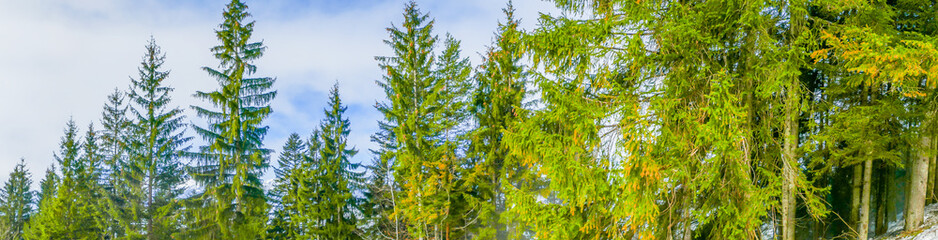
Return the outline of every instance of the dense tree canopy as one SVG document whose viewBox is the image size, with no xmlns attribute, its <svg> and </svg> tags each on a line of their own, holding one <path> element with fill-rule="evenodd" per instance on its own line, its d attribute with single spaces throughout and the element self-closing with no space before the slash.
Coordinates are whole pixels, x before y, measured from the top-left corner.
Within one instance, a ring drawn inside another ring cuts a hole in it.
<svg viewBox="0 0 938 240">
<path fill-rule="evenodd" d="M 825 0 L 803 1 L 691 1 L 553 0 L 561 15 L 542 14 L 535 29 L 522 29 L 510 0 L 478 65 L 473 65 L 456 35 L 437 35 L 435 20 L 412 1 L 404 4 L 402 19 L 386 27 L 389 55 L 374 57 L 382 76 L 375 76 L 383 94 L 374 106 L 381 119 L 372 124 L 347 116 L 363 108 L 343 102 L 337 82 L 323 100 L 323 118 L 307 139 L 295 133 L 288 137 L 271 172 L 266 136 L 272 126 L 266 126 L 277 92 L 274 78 L 254 76 L 266 46 L 254 38 L 254 23 L 243 1 L 232 0 L 223 11 L 224 20 L 215 31 L 219 44 L 209 50 L 219 65 L 201 68 L 219 84 L 215 90 L 194 92 L 207 106 L 191 106 L 192 114 L 171 105 L 170 70 L 163 69 L 165 54 L 151 37 L 137 75 L 129 80 L 129 88 L 109 94 L 100 119 L 101 131 L 90 124 L 83 136 L 74 120 L 68 120 L 55 160 L 34 190 L 22 159 L 0 190 L 0 239 L 686 239 L 867 239 L 887 234 L 891 223 L 902 222 L 904 234 L 914 234 L 923 227 L 926 205 L 938 203 L 938 5 L 934 0 L 865 1 Z M 375 147 L 362 154 L 352 140 L 356 134 L 370 135 Z M 377 133 L 351 132 L 351 125 L 377 124 Z M 202 139 L 199 149 L 188 149 L 191 132 Z M 355 161 L 355 155 L 373 159 L 369 164 Z"/>
</svg>

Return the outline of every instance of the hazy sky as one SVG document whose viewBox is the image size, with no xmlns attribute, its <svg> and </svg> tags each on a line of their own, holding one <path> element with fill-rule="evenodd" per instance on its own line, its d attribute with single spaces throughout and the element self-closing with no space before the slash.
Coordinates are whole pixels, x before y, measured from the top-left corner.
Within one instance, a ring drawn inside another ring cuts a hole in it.
<svg viewBox="0 0 938 240">
<path fill-rule="evenodd" d="M 125 90 L 137 73 L 147 40 L 153 36 L 166 54 L 164 69 L 172 71 L 165 84 L 175 88 L 171 104 L 185 109 L 188 122 L 205 126 L 189 109 L 190 105 L 210 106 L 191 97 L 196 90 L 209 91 L 217 88 L 217 82 L 199 69 L 203 66 L 217 67 L 218 62 L 210 55 L 209 48 L 218 44 L 213 31 L 221 21 L 225 0 L 0 0 L 0 141 L 0 180 L 5 181 L 19 158 L 25 158 L 35 186 L 52 163 L 67 120 L 72 116 L 84 133 L 91 122 L 101 130 L 99 121 L 106 96 L 117 88 Z M 383 99 L 383 92 L 373 83 L 382 76 L 374 57 L 390 55 L 391 50 L 381 42 L 387 38 L 386 28 L 401 21 L 405 0 L 245 0 L 256 22 L 254 39 L 263 41 L 268 48 L 265 56 L 256 62 L 259 76 L 277 77 L 275 88 L 280 94 L 271 104 L 274 112 L 265 123 L 271 128 L 264 142 L 268 148 L 279 151 L 272 156 L 273 162 L 289 133 L 296 132 L 305 137 L 319 124 L 329 88 L 338 80 L 351 125 L 350 142 L 360 151 L 353 161 L 371 162 L 369 137 L 377 128 L 376 121 L 382 116 L 372 107 L 376 101 Z M 490 43 L 497 25 L 504 17 L 501 11 L 507 0 L 436 1 L 418 0 L 418 6 L 436 20 L 435 32 L 442 37 L 447 31 L 462 42 L 464 56 L 469 56 L 474 66 L 479 63 L 479 56 Z M 515 0 L 514 5 L 523 29 L 535 28 L 538 12 L 558 12 L 551 4 L 537 0 Z"/>
</svg>

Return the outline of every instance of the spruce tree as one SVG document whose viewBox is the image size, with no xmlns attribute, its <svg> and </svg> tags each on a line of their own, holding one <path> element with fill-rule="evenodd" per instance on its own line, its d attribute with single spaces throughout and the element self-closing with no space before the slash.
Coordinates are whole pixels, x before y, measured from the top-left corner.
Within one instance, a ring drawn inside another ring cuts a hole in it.
<svg viewBox="0 0 938 240">
<path fill-rule="evenodd" d="M 53 163 L 48 170 L 47 168 L 44 178 L 40 182 L 40 188 L 37 197 L 38 202 L 37 207 L 43 203 L 48 201 L 54 199 L 55 194 L 59 180 L 58 176 L 56 173 L 55 166 Z M 41 206 L 40 208 L 36 210 L 41 210 Z"/>
<path fill-rule="evenodd" d="M 534 185 L 509 187 L 507 191 L 509 220 L 521 222 L 518 235 L 528 229 L 536 237 L 558 239 L 581 238 L 689 238 L 739 239 L 760 237 L 763 219 L 777 213 L 782 195 L 799 197 L 785 202 L 789 210 L 801 200 L 812 217 L 823 216 L 827 210 L 817 196 L 824 190 L 812 188 L 800 171 L 802 162 L 797 149 L 795 122 L 801 118 L 797 98 L 801 87 L 797 83 L 807 47 L 796 31 L 788 31 L 795 21 L 803 21 L 805 6 L 796 2 L 740 1 L 673 3 L 622 1 L 587 3 L 575 1 L 554 1 L 567 14 L 556 17 L 541 17 L 540 28 L 524 37 L 523 46 L 532 52 L 533 62 L 545 73 L 534 76 L 539 92 L 539 107 L 530 117 L 507 131 L 505 137 L 511 155 L 517 156 L 519 164 L 532 171 L 524 174 L 526 182 L 547 181 L 546 190 Z M 789 123 L 778 121 L 780 113 L 787 114 Z M 779 161 L 784 147 L 788 151 L 783 161 Z M 795 224 L 787 220 L 783 225 L 789 229 Z"/>
<path fill-rule="evenodd" d="M 507 239 L 507 230 L 500 217 L 505 208 L 506 199 L 501 190 L 503 181 L 509 184 L 517 179 L 506 178 L 506 176 L 514 176 L 518 166 L 507 166 L 507 164 L 516 164 L 503 141 L 503 133 L 522 119 L 526 111 L 523 109 L 522 102 L 526 92 L 526 79 L 524 66 L 520 62 L 523 54 L 520 43 L 521 33 L 518 28 L 519 21 L 514 18 L 514 9 L 510 2 L 503 11 L 506 16 L 505 22 L 500 22 L 493 44 L 486 53 L 480 72 L 476 77 L 477 87 L 474 92 L 471 110 L 478 125 L 471 135 L 472 144 L 470 151 L 475 160 L 475 168 L 479 171 L 474 173 L 480 180 L 476 182 L 477 190 L 479 219 L 478 232 L 480 238 Z"/>
<path fill-rule="evenodd" d="M 392 160 L 394 180 L 400 188 L 399 196 L 392 196 L 396 219 L 407 223 L 406 229 L 413 238 L 432 238 L 461 237 L 464 215 L 452 210 L 460 208 L 462 193 L 459 176 L 461 160 L 456 144 L 448 135 L 457 123 L 451 121 L 457 105 L 448 105 L 455 95 L 447 90 L 448 84 L 457 85 L 443 77 L 440 69 L 434 68 L 434 64 L 438 64 L 434 50 L 437 38 L 433 33 L 433 22 L 427 14 L 422 14 L 413 1 L 405 6 L 404 21 L 400 27 L 394 26 L 388 29 L 390 39 L 384 41 L 394 52 L 394 56 L 377 58 L 380 67 L 387 73 L 378 84 L 384 89 L 388 101 L 376 105 L 385 118 L 381 123 L 384 133 L 380 133 L 378 141 L 389 143 L 395 147 L 379 149 L 379 158 Z M 399 233 L 403 226 L 395 226 L 395 232 Z M 456 62 L 463 59 L 457 55 L 453 55 Z M 393 133 L 393 139 L 380 139 L 389 136 Z M 453 73 L 461 72 L 456 68 Z"/>
<path fill-rule="evenodd" d="M 182 109 L 169 107 L 170 100 L 169 95 L 173 89 L 164 83 L 170 73 L 160 69 L 165 60 L 165 56 L 152 37 L 146 47 L 137 79 L 131 79 L 132 83 L 128 96 L 131 101 L 131 110 L 134 120 L 129 124 L 128 128 L 132 134 L 128 138 L 128 158 L 123 172 L 130 196 L 127 196 L 130 206 L 126 206 L 129 211 L 120 222 L 124 229 L 128 230 L 126 237 L 133 239 L 141 238 L 150 239 L 169 237 L 178 227 L 174 219 L 175 212 L 179 207 L 174 203 L 183 190 L 178 186 L 185 180 L 182 165 L 179 160 L 181 152 L 187 149 L 185 145 L 190 138 L 183 136 L 182 128 L 184 127 Z"/>
<path fill-rule="evenodd" d="M 88 237 L 104 238 L 110 234 L 106 230 L 109 222 L 107 213 L 107 202 L 104 196 L 104 177 L 105 166 L 104 157 L 98 144 L 98 133 L 94 128 L 94 123 L 89 125 L 83 142 L 81 148 L 83 152 L 79 160 L 82 170 L 79 174 L 78 181 L 77 194 L 85 201 L 79 216 L 94 220 L 91 222 L 83 222 L 84 227 L 89 229 Z"/>
<path fill-rule="evenodd" d="M 127 129 L 130 121 L 127 117 L 128 104 L 124 102 L 126 93 L 116 88 L 113 93 L 109 94 L 107 103 L 103 107 L 102 117 L 101 121 L 103 128 L 101 135 L 101 147 L 105 160 L 105 164 L 108 170 L 106 175 L 108 179 L 108 183 L 112 185 L 118 185 L 116 181 L 120 178 L 120 167 L 125 159 L 126 149 L 126 139 Z M 118 186 L 110 186 L 113 188 Z"/>
<path fill-rule="evenodd" d="M 299 237 L 301 233 L 299 227 L 292 217 L 298 215 L 296 205 L 300 198 L 297 194 L 301 183 L 304 179 L 300 177 L 306 166 L 307 146 L 298 134 L 294 133 L 288 137 L 287 141 L 283 147 L 279 157 L 277 166 L 275 166 L 275 180 L 273 188 L 269 192 L 269 197 L 272 204 L 272 218 L 267 231 L 267 239 L 294 239 Z"/>
<path fill-rule="evenodd" d="M 106 204 L 107 230 L 113 238 L 124 235 L 123 229 L 119 223 L 119 219 L 126 219 L 130 213 L 126 211 L 127 207 L 126 202 L 130 198 L 128 184 L 123 170 L 127 159 L 127 153 L 129 148 L 128 139 L 128 129 L 130 121 L 127 116 L 128 105 L 125 101 L 126 93 L 116 88 L 109 96 L 103 108 L 101 123 L 103 127 L 100 139 L 101 150 L 104 160 L 103 186 Z"/>
<path fill-rule="evenodd" d="M 251 76 L 257 71 L 253 62 L 262 56 L 265 48 L 261 42 L 250 42 L 255 22 L 245 22 L 250 15 L 245 4 L 238 0 L 232 0 L 224 12 L 225 19 L 216 32 L 220 45 L 212 48 L 212 52 L 219 61 L 219 70 L 207 66 L 202 69 L 217 80 L 220 89 L 212 92 L 199 91 L 194 95 L 200 99 L 211 102 L 215 109 L 192 106 L 198 116 L 206 119 L 209 125 L 205 127 L 193 126 L 196 133 L 208 143 L 190 156 L 198 162 L 190 171 L 193 179 L 203 187 L 203 191 L 191 197 L 187 217 L 186 230 L 177 237 L 242 239 L 260 238 L 265 234 L 268 208 L 260 176 L 267 167 L 270 150 L 263 147 L 263 140 L 269 128 L 261 124 L 271 111 L 269 103 L 276 95 L 276 91 L 269 91 L 274 82 L 273 78 Z"/>
<path fill-rule="evenodd" d="M 318 141 L 322 144 L 314 154 L 318 154 L 318 158 L 311 165 L 307 164 L 304 168 L 309 170 L 307 175 L 302 178 L 311 180 L 308 184 L 301 184 L 307 189 L 300 189 L 300 193 L 312 194 L 309 196 L 300 195 L 298 200 L 299 210 L 292 219 L 299 222 L 306 227 L 303 238 L 320 239 L 362 239 L 359 227 L 360 205 L 363 200 L 356 196 L 362 185 L 363 173 L 357 172 L 358 164 L 353 164 L 350 160 L 358 151 L 348 145 L 348 135 L 350 131 L 350 122 L 344 115 L 347 107 L 342 105 L 338 90 L 338 83 L 331 88 L 328 106 L 324 111 L 325 117 L 320 126 Z"/>
<path fill-rule="evenodd" d="M 56 172 L 54 164 L 47 169 L 44 177 L 40 182 L 40 191 L 38 195 L 37 211 L 30 217 L 30 221 L 27 223 L 23 232 L 23 239 L 49 239 L 54 231 L 54 225 L 51 225 L 51 220 L 54 209 L 54 202 L 57 188 L 59 184 L 59 178 Z"/>
<path fill-rule="evenodd" d="M 871 2 L 857 3 L 833 2 L 822 4 L 837 21 L 821 32 L 826 47 L 811 54 L 817 61 L 836 66 L 842 76 L 839 80 L 847 92 L 853 89 L 854 95 L 847 98 L 865 99 L 859 102 L 852 100 L 857 106 L 851 113 L 845 112 L 844 119 L 854 116 L 865 120 L 861 129 L 868 126 L 875 129 L 885 117 L 896 123 L 914 123 L 906 131 L 898 132 L 891 126 L 888 131 L 877 131 L 872 138 L 856 136 L 848 149 L 864 147 L 857 157 L 868 156 L 869 160 L 862 163 L 864 168 L 856 170 L 857 179 L 862 181 L 860 197 L 854 201 L 860 213 L 860 237 L 866 236 L 862 213 L 869 213 L 869 181 L 873 160 L 884 160 L 892 164 L 902 163 L 895 157 L 902 157 L 901 150 L 887 145 L 898 140 L 915 151 L 906 168 L 909 172 L 909 193 L 906 199 L 905 230 L 915 230 L 923 220 L 929 170 L 933 168 L 934 144 L 936 84 L 933 80 L 938 74 L 937 54 L 934 35 L 938 29 L 934 16 L 936 5 L 929 1 L 901 1 L 897 2 Z M 901 137 L 915 135 L 917 139 L 912 140 Z M 907 117 L 901 113 L 912 110 Z M 863 139 L 868 140 L 867 144 L 862 144 Z M 863 89 L 861 94 L 857 89 Z"/>
<path fill-rule="evenodd" d="M 60 150 L 55 157 L 61 169 L 61 180 L 56 181 L 54 195 L 48 195 L 44 186 L 40 210 L 30 222 L 28 227 L 24 234 L 27 239 L 88 239 L 103 238 L 106 234 L 100 202 L 100 186 L 98 180 L 103 160 L 97 151 L 96 139 L 93 128 L 89 127 L 89 132 L 86 136 L 86 142 L 82 143 L 79 139 L 77 126 L 71 119 L 67 124 L 60 146 Z M 80 154 L 83 149 L 85 154 Z M 43 185 L 48 184 L 45 180 Z"/>
<path fill-rule="evenodd" d="M 10 174 L 8 179 L 0 192 L 0 220 L 7 228 L 5 232 L 0 232 L 2 239 L 22 239 L 23 232 L 25 225 L 33 213 L 34 199 L 34 192 L 29 189 L 32 182 L 29 172 L 25 168 L 25 160 L 21 159 Z"/>
</svg>

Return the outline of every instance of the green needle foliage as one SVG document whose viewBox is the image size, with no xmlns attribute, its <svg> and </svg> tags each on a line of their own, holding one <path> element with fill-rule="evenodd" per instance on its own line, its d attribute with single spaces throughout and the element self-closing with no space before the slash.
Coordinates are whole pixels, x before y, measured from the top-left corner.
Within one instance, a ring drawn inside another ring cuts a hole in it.
<svg viewBox="0 0 938 240">
<path fill-rule="evenodd" d="M 789 151 L 784 162 L 779 160 L 782 142 L 787 149 L 795 149 L 798 143 L 781 139 L 801 112 L 786 112 L 796 117 L 784 124 L 775 117 L 782 111 L 780 100 L 797 99 L 799 68 L 805 66 L 804 36 L 777 28 L 794 26 L 804 15 L 804 6 L 794 3 L 735 1 L 703 2 L 605 1 L 555 1 L 556 5 L 569 14 L 561 17 L 542 17 L 539 29 L 525 37 L 525 45 L 533 54 L 534 62 L 545 69 L 536 79 L 543 107 L 507 134 L 512 154 L 518 156 L 524 166 L 535 172 L 525 179 L 548 181 L 547 189 L 532 191 L 518 187 L 507 193 L 513 206 L 507 210 L 513 219 L 524 223 L 535 237 L 554 239 L 589 239 L 672 238 L 749 239 L 761 237 L 763 220 L 781 206 L 780 196 L 797 194 L 812 216 L 823 216 L 826 212 L 817 196 L 823 189 L 813 189 L 798 170 L 801 163 L 793 151 Z M 799 184 L 800 188 L 781 188 L 783 182 Z M 795 100 L 788 106 L 789 111 L 799 109 Z M 791 166 L 785 177 L 781 178 L 783 166 Z"/>
<path fill-rule="evenodd" d="M 503 142 L 504 132 L 519 122 L 525 116 L 526 112 L 522 105 L 526 92 L 527 81 L 524 66 L 520 64 L 523 54 L 520 42 L 521 33 L 518 28 L 519 21 L 514 18 L 514 9 L 510 2 L 503 11 L 506 16 L 505 23 L 499 23 L 499 28 L 496 33 L 494 45 L 490 47 L 485 56 L 480 72 L 476 77 L 478 85 L 474 92 L 471 110 L 479 126 L 471 134 L 470 155 L 475 158 L 471 174 L 465 178 L 476 187 L 477 202 L 479 215 L 478 237 L 489 239 L 507 239 L 507 227 L 500 217 L 506 206 L 506 198 L 501 190 L 503 182 L 507 184 L 518 183 L 517 172 L 522 171 L 516 159 L 509 155 L 507 145 Z"/>
<path fill-rule="evenodd" d="M 190 138 L 184 137 L 181 129 L 184 125 L 181 108 L 169 108 L 169 95 L 173 89 L 164 85 L 169 72 L 160 70 L 165 58 L 152 37 L 146 48 L 137 79 L 131 79 L 132 85 L 128 95 L 131 101 L 131 110 L 134 120 L 128 126 L 131 133 L 128 142 L 128 160 L 123 165 L 123 183 L 127 184 L 129 195 L 125 197 L 127 211 L 119 221 L 126 233 L 126 239 L 154 239 L 169 237 L 178 227 L 174 215 L 178 208 L 176 200 L 183 191 L 179 186 L 184 181 L 183 167 L 179 160 L 181 152 L 186 150 L 185 144 Z"/>
<path fill-rule="evenodd" d="M 401 190 L 394 199 L 393 220 L 406 222 L 406 228 L 395 226 L 395 235 L 400 236 L 400 231 L 407 231 L 413 238 L 425 238 L 436 230 L 429 225 L 436 222 L 438 215 L 430 221 L 428 212 L 440 210 L 439 207 L 432 208 L 426 204 L 438 196 L 427 191 L 439 189 L 432 185 L 435 181 L 431 180 L 442 169 L 437 165 L 423 163 L 431 159 L 437 160 L 439 156 L 427 156 L 436 153 L 429 150 L 434 147 L 428 132 L 431 117 L 428 107 L 433 102 L 427 100 L 429 92 L 435 81 L 432 70 L 434 60 L 433 47 L 437 39 L 432 33 L 433 21 L 426 15 L 421 13 L 413 1 L 405 6 L 404 21 L 401 26 L 388 28 L 390 39 L 384 42 L 394 50 L 394 57 L 376 57 L 382 70 L 387 71 L 383 81 L 377 82 L 385 91 L 387 102 L 378 103 L 377 108 L 385 117 L 386 130 L 395 137 L 387 143 L 395 148 L 379 150 L 383 159 L 393 159 L 393 180 L 400 185 Z"/>
<path fill-rule="evenodd" d="M 97 152 L 97 146 L 93 128 L 89 128 L 85 143 L 80 142 L 74 121 L 69 121 L 65 130 L 56 159 L 61 169 L 61 180 L 55 179 L 54 174 L 43 181 L 43 190 L 40 210 L 30 222 L 24 234 L 27 239 L 97 239 L 104 237 L 103 214 L 99 201 L 101 189 L 98 180 L 100 176 L 101 157 Z M 55 188 L 51 192 L 46 188 Z M 84 148 L 84 155 L 79 154 Z M 50 181 L 57 184 L 49 184 Z"/>
<path fill-rule="evenodd" d="M 0 232 L 0 238 L 5 239 L 23 239 L 23 229 L 33 213 L 33 200 L 34 192 L 29 189 L 32 182 L 30 175 L 25 168 L 25 160 L 21 159 L 10 174 L 8 179 L 0 190 L 0 221 L 6 228 L 5 232 Z"/>
<path fill-rule="evenodd" d="M 302 199 L 298 195 L 300 186 L 305 179 L 302 179 L 303 167 L 308 166 L 306 161 L 307 157 L 307 146 L 298 134 L 292 133 L 283 147 L 279 157 L 277 166 L 275 166 L 275 180 L 273 188 L 269 192 L 269 199 L 272 204 L 273 216 L 267 230 L 267 239 L 294 239 L 299 238 L 301 231 L 300 227 L 294 220 L 293 216 L 297 214 L 298 201 Z"/>
<path fill-rule="evenodd" d="M 456 130 L 465 111 L 466 103 L 459 94 L 466 94 L 469 69 L 467 61 L 459 56 L 458 41 L 448 39 L 442 57 L 437 63 L 434 47 L 438 38 L 433 33 L 433 22 L 427 14 L 422 14 L 413 1 L 405 5 L 404 20 L 400 27 L 394 26 L 388 29 L 390 38 L 384 42 L 393 49 L 394 55 L 390 57 L 377 57 L 380 66 L 386 73 L 378 84 L 384 89 L 388 101 L 377 104 L 377 108 L 385 117 L 381 125 L 383 132 L 373 137 L 382 147 L 378 152 L 380 161 L 389 161 L 392 165 L 394 185 L 388 189 L 399 196 L 392 196 L 393 222 L 403 221 L 407 225 L 394 224 L 393 236 L 398 237 L 405 229 L 412 238 L 461 238 L 467 225 L 465 213 L 467 207 L 463 200 L 467 191 L 460 178 L 465 157 L 460 154 L 459 134 Z M 395 193 L 398 186 L 401 192 Z"/>
<path fill-rule="evenodd" d="M 297 213 L 290 217 L 304 227 L 302 238 L 317 239 L 361 239 L 361 232 L 358 228 L 361 212 L 360 205 L 363 200 L 356 195 L 360 190 L 363 180 L 363 173 L 355 171 L 360 167 L 349 161 L 358 151 L 348 145 L 348 135 L 350 131 L 350 122 L 344 115 L 347 107 L 341 104 L 337 83 L 330 92 L 330 97 L 325 110 L 325 118 L 322 122 L 318 133 L 319 139 L 311 139 L 311 141 L 320 141 L 321 147 L 310 147 L 319 151 L 309 153 L 319 155 L 305 164 L 302 179 L 308 179 L 307 183 L 300 185 L 299 193 L 301 193 L 297 200 L 298 209 Z"/>
<path fill-rule="evenodd" d="M 208 67 L 202 69 L 218 81 L 219 89 L 212 92 L 196 92 L 195 97 L 210 102 L 217 110 L 193 106 L 198 116 L 206 119 L 209 125 L 205 127 L 193 126 L 194 131 L 209 144 L 201 147 L 199 152 L 190 155 L 198 162 L 190 171 L 193 179 L 205 190 L 192 197 L 192 204 L 186 207 L 192 211 L 187 214 L 187 229 L 177 237 L 205 239 L 246 239 L 261 238 L 266 230 L 268 207 L 260 176 L 268 166 L 269 149 L 263 147 L 263 140 L 269 128 L 261 123 L 272 112 L 269 103 L 276 95 L 276 91 L 269 91 L 274 82 L 273 78 L 251 76 L 257 71 L 253 62 L 262 56 L 265 48 L 261 42 L 249 42 L 253 32 L 254 22 L 244 22 L 250 15 L 245 4 L 237 0 L 233 0 L 224 12 L 225 20 L 216 32 L 220 45 L 212 48 L 213 55 L 220 61 L 218 70 Z"/>
<path fill-rule="evenodd" d="M 678 1 L 620 0 L 552 0 L 562 15 L 542 14 L 534 31 L 522 30 L 510 0 L 489 47 L 481 55 L 481 64 L 475 66 L 462 53 L 462 43 L 449 33 L 442 40 L 434 33 L 435 21 L 412 0 L 404 6 L 403 21 L 386 29 L 390 56 L 375 57 L 383 76 L 376 83 L 385 93 L 375 106 L 382 117 L 373 136 L 372 163 L 361 173 L 351 159 L 359 154 L 351 144 L 350 122 L 336 84 L 330 92 L 322 121 L 306 140 L 292 133 L 280 152 L 270 190 L 262 182 L 272 151 L 263 145 L 275 92 L 273 78 L 254 76 L 266 46 L 252 40 L 254 24 L 242 0 L 231 0 L 215 33 L 219 43 L 211 51 L 219 65 L 201 68 L 219 83 L 214 91 L 197 91 L 194 96 L 212 106 L 191 106 L 204 125 L 192 127 L 205 144 L 196 151 L 188 150 L 183 111 L 171 106 L 163 53 L 152 39 L 128 91 L 115 90 L 104 103 L 100 132 L 90 126 L 82 139 L 73 120 L 68 122 L 53 164 L 46 172 L 35 198 L 22 159 L 0 192 L 0 234 L 3 239 L 777 239 L 881 238 L 901 216 L 906 234 L 918 233 L 927 214 L 925 205 L 938 203 L 938 12 L 936 0 L 859 1 L 839 0 L 784 1 L 764 0 Z"/>
<path fill-rule="evenodd" d="M 119 223 L 119 219 L 127 215 L 126 201 L 130 198 L 128 185 L 123 174 L 129 148 L 128 139 L 128 130 L 130 121 L 127 117 L 128 104 L 124 102 L 126 93 L 115 88 L 114 92 L 108 95 L 108 99 L 103 108 L 101 123 L 103 127 L 100 133 L 100 141 L 101 153 L 104 159 L 103 179 L 104 198 L 106 202 L 107 222 L 107 230 L 113 238 L 124 235 L 124 230 Z"/>
</svg>

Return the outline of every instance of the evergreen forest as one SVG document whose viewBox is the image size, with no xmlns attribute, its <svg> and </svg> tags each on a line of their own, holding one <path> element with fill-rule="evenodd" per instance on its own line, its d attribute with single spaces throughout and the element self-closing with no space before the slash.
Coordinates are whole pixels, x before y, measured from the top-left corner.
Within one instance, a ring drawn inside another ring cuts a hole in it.
<svg viewBox="0 0 938 240">
<path fill-rule="evenodd" d="M 383 117 L 376 123 L 351 120 L 338 89 L 354 87 L 336 83 L 324 100 L 323 117 L 314 131 L 293 133 L 283 146 L 266 146 L 263 139 L 273 127 L 267 123 L 278 88 L 276 77 L 258 74 L 267 45 L 255 34 L 251 9 L 241 0 L 231 0 L 220 12 L 225 19 L 215 27 L 216 45 L 205 51 L 217 65 L 201 67 L 205 78 L 190 81 L 214 81 L 218 87 L 186 94 L 201 103 L 182 107 L 172 100 L 171 70 L 163 66 L 166 56 L 156 36 L 144 44 L 137 74 L 106 98 L 97 123 L 86 125 L 65 118 L 58 149 L 53 149 L 55 162 L 44 172 L 29 173 L 22 158 L 0 190 L 0 239 L 558 239 L 868 239 L 889 234 L 911 236 L 929 227 L 927 206 L 938 203 L 938 4 L 933 0 L 678 0 L 550 0 L 563 14 L 541 14 L 535 29 L 521 29 L 511 1 L 504 2 L 503 16 L 483 53 L 464 52 L 459 39 L 434 26 L 435 18 L 413 1 L 400 4 L 398 19 L 388 24 L 383 42 L 391 54 L 373 58 L 383 75 L 374 82 L 384 93 L 373 106 Z M 368 134 L 376 147 L 362 150 L 350 144 L 351 124 L 377 124 L 379 131 Z M 272 185 L 264 182 L 264 172 L 274 173 Z M 355 155 L 366 155 L 369 162 L 352 161 Z M 470 54 L 481 54 L 481 62 L 470 62 Z"/>
</svg>

